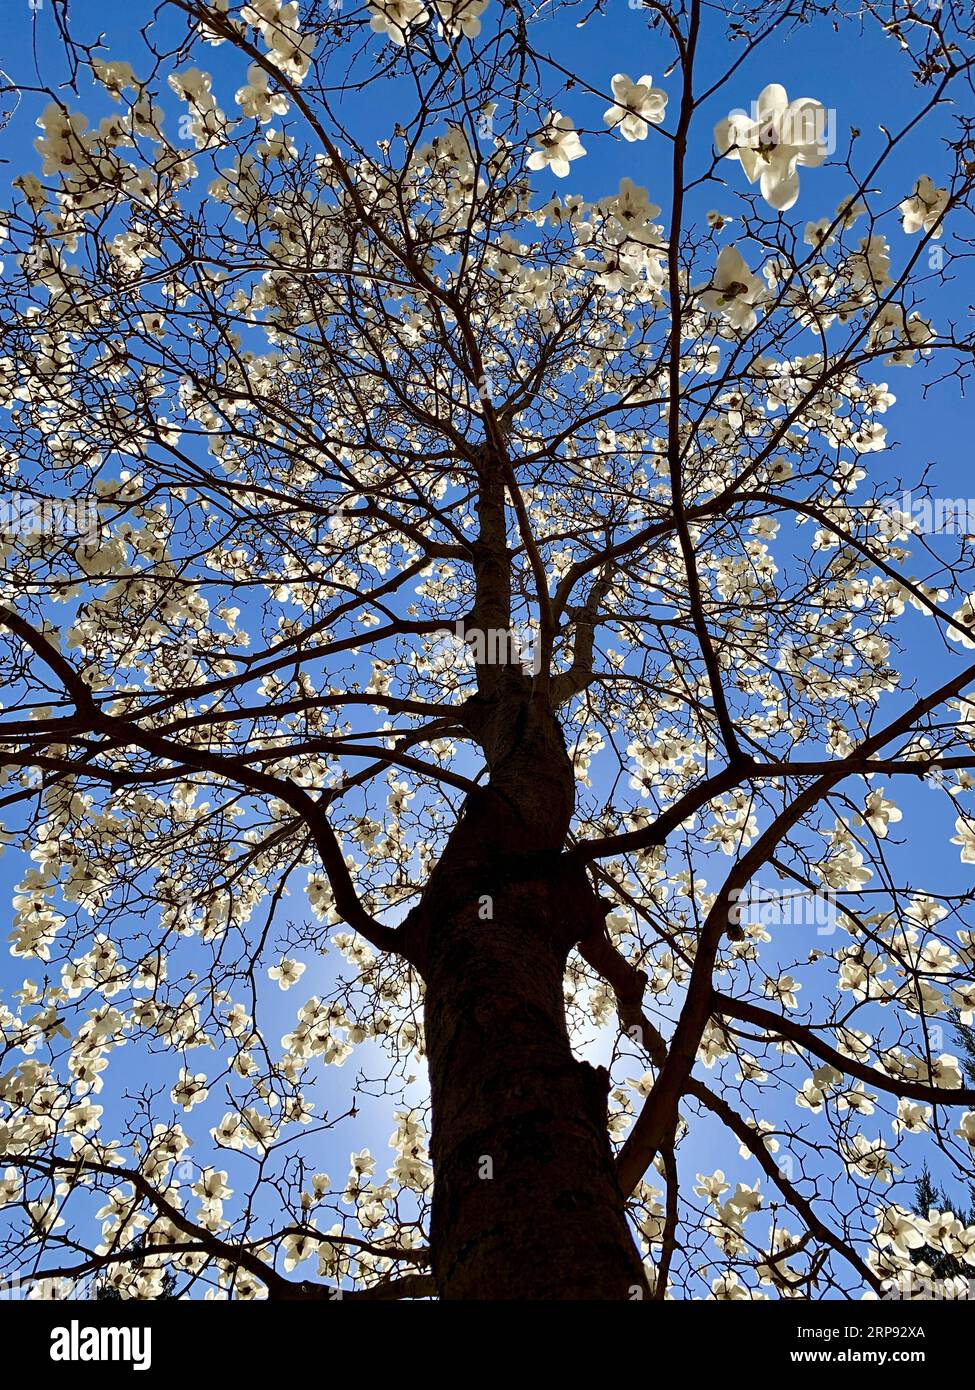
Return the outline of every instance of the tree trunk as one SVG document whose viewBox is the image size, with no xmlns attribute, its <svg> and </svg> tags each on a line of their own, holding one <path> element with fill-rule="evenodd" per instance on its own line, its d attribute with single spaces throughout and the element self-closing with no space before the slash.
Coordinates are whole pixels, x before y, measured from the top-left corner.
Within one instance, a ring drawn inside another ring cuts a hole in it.
<svg viewBox="0 0 975 1390">
<path fill-rule="evenodd" d="M 560 867 L 558 857 L 571 813 L 573 776 L 555 720 L 522 713 L 518 736 L 496 763 L 488 788 L 472 796 L 423 897 L 425 1025 L 432 1096 L 431 1152 L 434 1174 L 431 1238 L 435 1280 L 442 1299 L 620 1299 L 646 1296 L 643 1266 L 627 1224 L 607 1133 L 607 1073 L 573 1057 L 564 1015 L 563 972 L 569 948 L 590 930 L 600 906 L 584 872 Z"/>
</svg>

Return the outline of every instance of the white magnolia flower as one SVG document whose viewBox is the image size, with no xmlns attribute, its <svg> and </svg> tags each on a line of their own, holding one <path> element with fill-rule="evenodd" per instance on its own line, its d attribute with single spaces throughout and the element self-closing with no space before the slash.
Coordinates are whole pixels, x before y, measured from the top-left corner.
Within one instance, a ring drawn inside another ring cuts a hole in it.
<svg viewBox="0 0 975 1390">
<path fill-rule="evenodd" d="M 889 302 L 882 306 L 871 322 L 870 331 L 870 346 L 896 349 L 888 360 L 893 365 L 912 365 L 915 359 L 915 348 L 921 349 L 922 355 L 928 355 L 927 344 L 937 336 L 934 326 L 915 311 L 906 317 L 902 305 Z"/>
<path fill-rule="evenodd" d="M 208 104 L 211 92 L 212 80 L 210 75 L 196 68 L 189 68 L 172 74 L 168 79 L 169 85 L 179 98 L 194 106 Z"/>
<path fill-rule="evenodd" d="M 955 825 L 957 835 L 951 838 L 950 843 L 961 846 L 961 863 L 975 863 L 975 823 L 960 815 L 956 820 Z"/>
<path fill-rule="evenodd" d="M 298 1265 L 318 1252 L 321 1243 L 315 1233 L 314 1222 L 309 1229 L 292 1233 L 286 1236 L 283 1245 L 285 1270 L 290 1272 Z"/>
<path fill-rule="evenodd" d="M 840 220 L 841 227 L 846 230 L 852 227 L 860 217 L 867 212 L 866 204 L 852 198 L 844 198 L 837 206 L 836 213 Z"/>
<path fill-rule="evenodd" d="M 858 891 L 873 875 L 873 870 L 864 865 L 864 858 L 845 821 L 838 819 L 830 836 L 830 852 L 823 862 L 815 867 L 816 875 L 830 887 L 838 891 Z"/>
<path fill-rule="evenodd" d="M 929 1066 L 925 1068 L 927 1075 L 922 1078 L 941 1088 L 950 1089 L 960 1089 L 964 1083 L 958 1059 L 950 1054 L 942 1054 L 932 1060 Z"/>
<path fill-rule="evenodd" d="M 616 104 L 606 110 L 604 120 L 612 129 L 617 129 L 626 141 L 630 142 L 646 139 L 649 125 L 663 122 L 668 97 L 665 91 L 652 86 L 651 75 L 644 75 L 635 83 L 625 74 L 616 74 L 612 80 L 612 89 Z"/>
<path fill-rule="evenodd" d="M 975 647 L 975 642 L 967 635 L 975 625 L 975 596 L 971 595 L 964 600 L 961 607 L 951 615 L 954 621 L 967 631 L 961 633 L 955 627 L 947 634 L 950 641 L 960 641 L 963 646 L 968 649 Z M 962 843 L 959 841 L 952 841 L 956 843 Z"/>
<path fill-rule="evenodd" d="M 795 1009 L 797 1005 L 797 991 L 802 988 L 789 974 L 782 974 L 777 979 L 767 978 L 764 982 L 764 992 L 766 996 L 776 999 L 787 1009 Z"/>
<path fill-rule="evenodd" d="M 975 1111 L 968 1111 L 963 1114 L 960 1119 L 960 1126 L 955 1132 L 956 1136 L 963 1139 L 975 1150 Z"/>
<path fill-rule="evenodd" d="M 298 29 L 299 6 L 296 0 L 284 3 L 280 0 L 253 0 L 240 11 L 240 19 L 259 30 L 267 50 L 267 59 L 295 83 L 300 83 L 307 75 L 315 42 L 314 34 L 301 34 Z M 227 10 L 226 0 L 221 0 L 216 8 Z"/>
<path fill-rule="evenodd" d="M 695 1193 L 712 1201 L 717 1201 L 727 1191 L 731 1189 L 725 1179 L 724 1171 L 719 1169 L 709 1175 L 697 1174 L 697 1183 L 694 1188 Z"/>
<path fill-rule="evenodd" d="M 56 1197 L 52 1196 L 45 1199 L 28 1203 L 28 1209 L 31 1221 L 38 1233 L 45 1234 L 64 1226 L 64 1220 L 58 1215 L 59 1207 Z"/>
<path fill-rule="evenodd" d="M 450 37 L 465 37 L 472 40 L 482 31 L 480 17 L 487 6 L 488 0 L 434 0 L 436 10 L 440 19 L 440 27 L 442 32 Z"/>
<path fill-rule="evenodd" d="M 428 19 L 429 15 L 421 0 L 373 0 L 369 5 L 371 16 L 370 27 L 374 32 L 387 35 L 390 41 L 401 48 L 406 45 L 410 28 L 414 26 L 418 27 Z"/>
<path fill-rule="evenodd" d="M 818 167 L 826 157 L 826 109 L 816 100 L 804 97 L 791 102 L 781 84 L 770 84 L 763 89 L 753 107 L 753 119 L 741 112 L 731 114 L 715 127 L 714 138 L 719 155 L 739 160 L 750 183 L 759 180 L 762 196 L 770 206 L 779 211 L 789 210 L 797 200 L 799 189 L 797 166 Z"/>
<path fill-rule="evenodd" d="M 851 1141 L 841 1144 L 841 1155 L 850 1171 L 889 1185 L 900 1171 L 893 1164 L 887 1146 L 882 1139 L 870 1140 L 861 1134 L 856 1134 Z"/>
<path fill-rule="evenodd" d="M 245 116 L 258 120 L 262 124 L 267 124 L 274 116 L 287 114 L 289 107 L 288 101 L 281 93 L 270 90 L 268 73 L 256 63 L 249 66 L 247 84 L 236 92 L 235 99 Z"/>
<path fill-rule="evenodd" d="M 964 1229 L 957 1217 L 950 1211 L 942 1212 L 932 1208 L 928 1212 L 928 1217 L 924 1232 L 927 1244 L 949 1255 L 958 1254 L 962 1248 L 960 1238 Z"/>
<path fill-rule="evenodd" d="M 806 224 L 803 238 L 804 243 L 818 250 L 823 250 L 832 243 L 833 237 L 830 233 L 830 229 L 833 225 L 834 219 L 823 217 L 815 221 L 811 221 Z"/>
<path fill-rule="evenodd" d="M 870 410 L 879 413 L 885 413 L 896 401 L 896 397 L 888 390 L 887 383 L 871 383 L 866 385 L 863 398 Z"/>
<path fill-rule="evenodd" d="M 124 90 L 129 89 L 137 89 L 140 85 L 129 63 L 117 60 L 106 61 L 95 57 L 92 61 L 92 70 L 95 77 L 107 91 L 113 101 L 119 101 Z"/>
<path fill-rule="evenodd" d="M 721 249 L 712 282 L 703 295 L 703 301 L 707 307 L 721 313 L 733 329 L 739 332 L 750 332 L 756 326 L 757 318 L 754 307 L 764 295 L 765 291 L 762 281 L 752 274 L 743 258 L 736 248 L 729 246 Z"/>
<path fill-rule="evenodd" d="M 201 1103 L 205 1100 L 208 1094 L 205 1074 L 190 1074 L 184 1066 L 180 1071 L 179 1078 L 171 1093 L 171 1098 L 175 1104 L 179 1105 L 185 1110 L 191 1110 L 194 1105 Z"/>
<path fill-rule="evenodd" d="M 639 235 L 649 233 L 651 241 L 660 229 L 652 225 L 651 219 L 660 213 L 659 206 L 650 201 L 647 190 L 643 187 L 636 185 L 626 176 L 620 182 L 618 194 L 601 199 L 598 205 L 603 212 L 612 213 L 626 229 L 630 239 L 645 240 L 647 235 Z"/>
<path fill-rule="evenodd" d="M 966 982 L 952 990 L 949 999 L 952 1008 L 958 1011 L 960 1018 L 960 1022 L 964 1025 L 971 1025 L 975 1019 L 975 982 Z"/>
<path fill-rule="evenodd" d="M 12 1167 L 8 1167 L 0 1181 L 0 1207 L 20 1199 L 22 1189 L 22 1183 L 19 1173 Z"/>
<path fill-rule="evenodd" d="M 530 170 L 537 171 L 549 166 L 557 177 L 568 176 L 570 162 L 583 156 L 586 152 L 582 145 L 570 119 L 553 110 L 541 132 L 534 137 L 539 148 L 530 155 L 526 165 Z"/>
<path fill-rule="evenodd" d="M 850 438 L 850 442 L 857 452 L 861 454 L 877 451 L 883 451 L 886 447 L 886 428 L 877 422 L 862 425 Z"/>
<path fill-rule="evenodd" d="M 882 235 L 871 234 L 860 239 L 858 250 L 847 257 L 846 270 L 850 285 L 856 291 L 877 295 L 893 283 L 890 273 L 890 247 Z"/>
<path fill-rule="evenodd" d="M 880 1249 L 890 1245 L 898 1253 L 906 1255 L 909 1251 L 920 1248 L 926 1242 L 919 1228 L 919 1218 L 897 1205 L 877 1210 L 878 1222 L 876 1233 L 876 1240 Z"/>
<path fill-rule="evenodd" d="M 746 1217 L 761 1209 L 762 1203 L 762 1196 L 757 1181 L 753 1187 L 738 1182 L 735 1191 L 722 1206 L 721 1210 L 723 1218 L 731 1224 L 740 1223 Z"/>
<path fill-rule="evenodd" d="M 711 1283 L 711 1289 L 713 1298 L 718 1301 L 748 1301 L 759 1295 L 753 1295 L 745 1285 L 741 1283 L 734 1271 L 726 1271 L 715 1278 Z"/>
<path fill-rule="evenodd" d="M 885 838 L 890 824 L 899 822 L 902 818 L 902 811 L 892 802 L 884 797 L 885 788 L 880 788 L 870 792 L 866 800 L 863 815 L 864 822 L 871 827 L 878 837 Z"/>
<path fill-rule="evenodd" d="M 305 964 L 284 957 L 278 965 L 270 968 L 268 972 L 269 976 L 272 980 L 277 980 L 281 989 L 286 990 L 298 981 L 306 968 Z"/>
<path fill-rule="evenodd" d="M 912 235 L 921 230 L 931 233 L 934 238 L 941 237 L 943 229 L 942 225 L 935 226 L 942 216 L 948 200 L 948 189 L 935 187 L 929 176 L 923 175 L 918 179 L 912 196 L 899 204 L 904 232 L 908 235 Z"/>
<path fill-rule="evenodd" d="M 210 1167 L 202 1171 L 200 1177 L 192 1186 L 191 1191 L 200 1198 L 207 1201 L 220 1201 L 224 1200 L 232 1195 L 232 1190 L 227 1183 L 228 1174 L 226 1170 L 217 1170 Z"/>
<path fill-rule="evenodd" d="M 927 1131 L 932 1112 L 931 1107 L 913 1102 L 902 1096 L 898 1101 L 897 1116 L 892 1125 L 895 1132 L 919 1133 Z"/>
</svg>

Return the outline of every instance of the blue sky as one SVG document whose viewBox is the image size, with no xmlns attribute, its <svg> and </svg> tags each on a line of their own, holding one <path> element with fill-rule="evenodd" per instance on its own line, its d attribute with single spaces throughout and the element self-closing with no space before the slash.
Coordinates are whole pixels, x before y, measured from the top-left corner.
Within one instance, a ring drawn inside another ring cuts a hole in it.
<svg viewBox="0 0 975 1390">
<path fill-rule="evenodd" d="M 878 124 L 899 125 L 921 101 L 897 45 L 848 21 L 838 34 L 825 22 L 767 42 L 699 115 L 690 137 L 707 165 L 712 126 L 733 107 L 747 107 L 768 82 L 783 82 L 791 96 L 813 95 L 834 114 L 838 145 L 845 147 L 851 125 L 862 131 L 858 165 L 865 167 L 883 139 Z M 923 374 L 892 369 L 887 378 L 899 401 L 885 422 L 897 448 L 883 458 L 886 470 L 912 478 L 936 462 L 942 495 L 964 496 L 971 490 L 970 408 L 952 384 L 941 389 L 930 403 L 922 400 Z M 661 37 L 648 32 L 644 18 L 620 0 L 611 0 L 605 16 L 596 16 L 581 30 L 564 17 L 537 26 L 535 41 L 605 91 L 614 72 L 649 73 L 663 86 L 668 52 Z M 624 175 L 645 186 L 667 216 L 670 146 L 654 136 L 638 146 L 602 139 L 593 155 L 575 164 L 567 181 L 540 175 L 540 190 L 597 197 L 613 192 Z M 33 10 L 26 0 L 6 0 L 3 67 L 15 84 L 57 86 L 65 72 L 49 3 Z M 921 787 L 902 796 L 909 853 L 928 877 L 937 872 L 944 889 L 969 887 L 969 877 L 946 838 L 952 833 L 950 808 Z M 371 1147 L 382 1177 L 391 1155 L 384 1145 L 393 1126 L 385 1102 L 366 1105 L 354 1127 L 344 1126 L 326 1138 L 320 1163 L 339 1187 L 345 1180 L 349 1148 Z M 106 34 L 110 54 L 127 58 L 152 7 L 142 0 L 90 0 L 71 6 L 74 23 L 89 38 L 96 27 Z M 943 179 L 948 159 L 926 129 L 903 145 L 883 176 L 893 202 L 907 195 L 921 172 Z M 46 98 L 26 93 L 0 140 L 0 185 L 36 166 L 34 121 Z M 932 638 L 930 626 L 911 611 L 901 627 L 908 649 L 901 668 L 930 686 L 958 657 Z M 747 1182 L 756 1180 L 755 1164 L 738 1164 L 736 1150 L 716 1125 L 697 1125 L 692 1145 L 682 1152 L 682 1171 L 709 1170 L 720 1162 Z M 831 212 L 848 188 L 844 174 L 828 169 L 804 173 L 799 203 L 792 216 L 811 221 Z M 937 323 L 967 304 L 973 287 L 967 261 L 954 259 L 950 231 L 944 242 L 948 273 L 958 279 L 932 296 L 930 312 Z M 371 93 L 354 113 L 356 128 L 385 137 L 399 114 L 394 83 Z M 329 963 L 310 967 L 300 986 L 285 995 L 267 991 L 271 1036 L 288 1030 L 296 1006 L 315 991 L 314 969 L 332 969 Z M 110 1093 L 141 1078 L 145 1061 L 131 1050 L 112 1065 L 110 1083 L 98 1100 L 107 1107 L 105 1128 L 111 1128 Z M 707 28 L 701 42 L 701 85 L 715 79 L 727 64 L 727 47 Z M 370 1055 L 357 1053 L 344 1070 L 326 1077 L 321 1103 L 338 1105 L 348 1098 L 349 1069 L 370 1064 Z M 598 125 L 602 108 L 592 99 L 570 92 L 563 107 L 583 129 Z M 227 48 L 210 51 L 217 90 L 225 73 L 224 106 L 229 104 L 238 70 Z M 733 212 L 732 201 L 714 183 L 692 195 L 691 214 L 700 218 L 711 207 Z M 0 862 L 0 889 L 6 898 L 22 866 L 12 850 Z M 195 1126 L 218 1119 L 225 1106 L 212 1097 L 206 1109 L 193 1112 Z M 111 108 L 106 99 L 87 95 L 79 106 L 94 118 Z M 20 965 L 0 959 L 0 982 L 22 979 Z M 744 186 L 740 168 L 729 163 L 721 171 L 732 187 Z"/>
</svg>

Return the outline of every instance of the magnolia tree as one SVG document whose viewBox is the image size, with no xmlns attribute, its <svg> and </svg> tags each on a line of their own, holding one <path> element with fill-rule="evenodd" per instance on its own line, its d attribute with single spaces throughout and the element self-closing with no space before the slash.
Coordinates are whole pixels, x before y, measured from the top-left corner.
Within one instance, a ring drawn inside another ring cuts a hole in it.
<svg viewBox="0 0 975 1390">
<path fill-rule="evenodd" d="M 975 1003 L 965 864 L 975 863 L 975 579 L 966 536 L 929 537 L 920 512 L 891 498 L 938 499 L 937 474 L 897 475 L 884 452 L 894 394 L 957 389 L 975 352 L 945 288 L 970 245 L 975 142 L 966 111 L 975 53 L 954 6 L 866 3 L 856 21 L 886 46 L 914 101 L 863 135 L 815 98 L 750 87 L 752 67 L 814 33 L 853 69 L 852 38 L 824 3 L 526 8 L 517 0 L 374 0 L 367 4 L 163 0 L 128 52 L 56 15 L 63 85 L 11 73 L 40 132 L 7 197 L 0 353 L 5 499 L 0 744 L 15 978 L 0 1009 L 0 1244 L 5 1270 L 48 1298 L 85 1275 L 127 1297 L 466 1299 L 880 1297 L 949 1266 L 941 1289 L 958 1297 L 975 1262 L 975 1231 L 961 1208 L 975 1144 L 975 1083 L 965 1057 Z M 577 25 L 641 52 L 630 74 L 581 70 Z M 929 1167 L 959 1209 L 914 1211 L 913 1182 Z M 923 822 L 945 828 L 943 855 L 919 864 L 906 838 Z M 570 190 L 629 153 L 632 174 L 583 198 Z M 392 1167 L 367 1150 L 365 1113 L 394 1128 Z"/>
</svg>

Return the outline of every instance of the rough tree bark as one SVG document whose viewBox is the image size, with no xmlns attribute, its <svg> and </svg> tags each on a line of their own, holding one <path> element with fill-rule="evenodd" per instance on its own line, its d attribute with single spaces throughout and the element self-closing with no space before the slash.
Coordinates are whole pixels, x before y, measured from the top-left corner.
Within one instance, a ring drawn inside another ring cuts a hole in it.
<svg viewBox="0 0 975 1390">
<path fill-rule="evenodd" d="M 569 826 L 575 793 L 572 767 L 548 699 L 533 692 L 529 678 L 509 667 L 480 712 L 480 734 L 490 769 L 489 785 L 469 798 L 416 914 L 417 960 L 425 979 L 425 1022 L 432 1097 L 431 1154 L 434 1172 L 431 1236 L 434 1273 L 440 1299 L 629 1299 L 647 1293 L 642 1264 L 627 1224 L 607 1132 L 607 1073 L 573 1057 L 566 1028 L 562 980 L 567 955 L 604 911 L 583 870 L 563 867 L 559 853 Z"/>
</svg>

